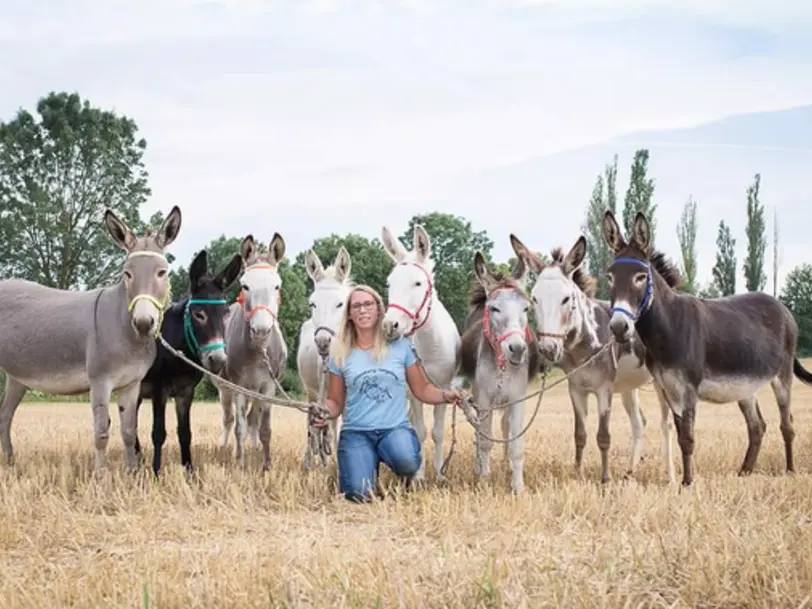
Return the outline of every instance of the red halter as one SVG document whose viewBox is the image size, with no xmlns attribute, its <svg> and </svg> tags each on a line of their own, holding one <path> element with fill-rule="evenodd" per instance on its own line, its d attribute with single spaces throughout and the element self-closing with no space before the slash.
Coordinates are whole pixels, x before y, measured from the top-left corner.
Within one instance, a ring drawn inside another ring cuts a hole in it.
<svg viewBox="0 0 812 609">
<path fill-rule="evenodd" d="M 497 362 L 500 369 L 504 369 L 506 363 L 504 354 L 500 346 L 502 342 L 512 335 L 519 335 L 524 334 L 525 339 L 529 344 L 533 337 L 529 325 L 525 326 L 523 331 L 517 330 L 509 330 L 505 332 L 497 337 L 494 336 L 490 321 L 490 310 L 486 305 L 483 320 L 483 332 L 488 342 L 497 358 Z M 488 300 L 496 293 L 500 291 L 515 291 L 511 288 L 497 288 L 488 294 Z"/>
<path fill-rule="evenodd" d="M 427 284 L 425 293 L 423 299 L 413 314 L 405 308 L 395 303 L 390 303 L 386 309 L 392 308 L 400 311 L 412 320 L 412 328 L 404 336 L 410 336 L 421 327 L 427 323 L 431 313 L 433 284 L 429 273 L 420 265 L 416 263 L 405 262 L 401 262 L 400 265 L 405 265 L 412 264 L 422 271 L 426 277 Z M 426 307 L 426 315 L 422 322 L 418 323 L 419 317 L 424 306 Z"/>
</svg>

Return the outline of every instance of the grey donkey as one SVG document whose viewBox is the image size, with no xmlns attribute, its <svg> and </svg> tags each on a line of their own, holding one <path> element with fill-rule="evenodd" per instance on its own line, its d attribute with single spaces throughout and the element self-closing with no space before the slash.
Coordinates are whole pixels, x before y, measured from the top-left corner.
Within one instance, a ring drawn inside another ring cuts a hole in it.
<svg viewBox="0 0 812 609">
<path fill-rule="evenodd" d="M 114 285 L 87 291 L 60 290 L 21 279 L 0 280 L 0 367 L 6 374 L 6 387 L 0 407 L 0 442 L 9 465 L 15 462 L 10 433 L 13 415 L 28 389 L 62 395 L 90 394 L 95 446 L 95 469 L 97 473 L 104 468 L 110 427 L 109 404 L 112 391 L 117 391 L 122 438 L 127 469 L 134 469 L 137 463 L 134 446 L 137 426 L 136 405 L 141 381 L 156 358 L 157 350 L 155 336 L 161 325 L 164 308 L 170 297 L 169 266 L 163 251 L 177 238 L 181 224 L 181 212 L 175 205 L 156 234 L 137 237 L 109 208 L 104 215 L 104 222 L 115 243 L 127 253 L 120 280 Z"/>
</svg>

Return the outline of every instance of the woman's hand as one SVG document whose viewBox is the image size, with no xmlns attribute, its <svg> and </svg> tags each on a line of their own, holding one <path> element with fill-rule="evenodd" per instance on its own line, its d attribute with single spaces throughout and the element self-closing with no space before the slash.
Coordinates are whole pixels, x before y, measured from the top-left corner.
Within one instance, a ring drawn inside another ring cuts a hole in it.
<svg viewBox="0 0 812 609">
<path fill-rule="evenodd" d="M 458 389 L 451 389 L 449 390 L 444 390 L 442 393 L 443 398 L 446 403 L 452 403 L 458 406 L 462 403 L 462 392 Z"/>
<path fill-rule="evenodd" d="M 312 404 L 309 416 L 311 425 L 319 429 L 326 427 L 328 418 L 331 418 L 329 412 L 315 404 Z"/>
</svg>

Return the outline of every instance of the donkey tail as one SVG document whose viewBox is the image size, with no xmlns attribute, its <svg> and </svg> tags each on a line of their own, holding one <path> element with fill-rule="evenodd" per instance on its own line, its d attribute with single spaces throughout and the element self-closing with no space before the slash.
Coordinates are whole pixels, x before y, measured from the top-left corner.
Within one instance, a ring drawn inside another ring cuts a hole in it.
<svg viewBox="0 0 812 609">
<path fill-rule="evenodd" d="M 794 357 L 794 363 L 793 370 L 796 377 L 806 384 L 812 386 L 812 373 L 804 368 L 797 357 Z"/>
</svg>

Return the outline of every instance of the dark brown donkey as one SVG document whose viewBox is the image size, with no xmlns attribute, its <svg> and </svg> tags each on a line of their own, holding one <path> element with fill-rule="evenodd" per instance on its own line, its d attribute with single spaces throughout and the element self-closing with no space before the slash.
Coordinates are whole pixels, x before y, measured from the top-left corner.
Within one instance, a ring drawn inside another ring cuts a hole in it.
<svg viewBox="0 0 812 609">
<path fill-rule="evenodd" d="M 812 386 L 812 374 L 803 369 L 795 354 L 798 332 L 797 325 L 788 309 L 774 297 L 762 292 L 753 292 L 714 299 L 702 299 L 670 289 L 664 277 L 678 275 L 676 268 L 651 246 L 649 222 L 641 211 L 636 216 L 630 241 L 626 242 L 611 211 L 606 211 L 603 227 L 605 239 L 614 250 L 615 257 L 608 270 L 612 308 L 611 330 L 618 341 L 627 341 L 636 329 L 647 349 L 646 364 L 653 377 L 653 384 L 661 403 L 667 404 L 673 414 L 683 461 L 683 487 L 693 482 L 694 419 L 697 400 L 718 404 L 736 401 L 747 422 L 749 444 L 738 475 L 746 475 L 753 471 L 766 427 L 755 395 L 757 390 L 770 383 L 779 406 L 787 472 L 794 472 L 792 442 L 795 434 L 790 410 L 792 375 Z"/>
</svg>

